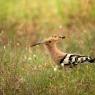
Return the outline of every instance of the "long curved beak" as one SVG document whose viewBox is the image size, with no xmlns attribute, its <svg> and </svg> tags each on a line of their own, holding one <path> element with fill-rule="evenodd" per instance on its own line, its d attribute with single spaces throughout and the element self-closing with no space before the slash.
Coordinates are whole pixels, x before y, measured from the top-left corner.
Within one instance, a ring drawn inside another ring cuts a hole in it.
<svg viewBox="0 0 95 95">
<path fill-rule="evenodd" d="M 40 41 L 36 43 L 31 45 L 31 47 L 42 44 L 44 44 L 44 41 Z"/>
</svg>

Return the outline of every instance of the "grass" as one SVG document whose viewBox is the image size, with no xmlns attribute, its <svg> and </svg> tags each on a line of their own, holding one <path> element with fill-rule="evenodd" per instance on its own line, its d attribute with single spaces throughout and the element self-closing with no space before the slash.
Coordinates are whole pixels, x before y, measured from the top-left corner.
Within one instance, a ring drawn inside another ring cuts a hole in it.
<svg viewBox="0 0 95 95">
<path fill-rule="evenodd" d="M 78 66 L 77 68 L 65 70 L 59 70 L 56 72 L 53 71 L 54 64 L 49 55 L 43 46 L 39 46 L 32 48 L 30 48 L 31 43 L 35 42 L 40 39 L 44 39 L 44 38 L 52 35 L 53 34 L 64 34 L 66 37 L 66 39 L 62 41 L 58 44 L 59 48 L 64 51 L 70 53 L 76 53 L 84 55 L 88 55 L 95 56 L 95 27 L 94 29 L 95 23 L 95 5 L 94 0 L 87 0 L 90 2 L 89 3 L 84 0 L 67 0 L 51 0 L 53 1 L 48 0 L 44 1 L 44 0 L 9 0 L 1 0 L 0 3 L 0 95 L 95 95 L 95 64 L 83 64 Z"/>
<path fill-rule="evenodd" d="M 21 47 L 12 46 L 13 42 L 12 45 L 10 42 L 10 44 L 5 47 L 5 48 L 1 46 L 0 49 L 1 56 L 0 59 L 1 66 L 0 67 L 0 91 L 1 95 L 60 95 L 58 94 L 63 95 L 63 94 L 67 95 L 71 94 L 72 95 L 94 95 L 95 93 L 94 89 L 95 87 L 95 64 L 81 65 L 77 68 L 65 70 L 60 70 L 56 72 L 54 72 L 53 68 L 54 66 L 52 61 L 49 55 L 47 55 L 47 52 L 43 52 L 43 48 L 44 49 L 42 46 L 38 46 L 30 50 L 26 48 L 19 46 Z M 82 34 L 82 41 L 84 41 L 84 47 L 83 51 L 79 45 L 78 46 L 79 42 L 76 37 L 74 40 L 74 41 L 69 42 L 68 46 L 65 42 L 69 40 L 65 40 L 62 44 L 66 45 L 61 49 L 65 50 L 65 49 L 69 52 L 75 52 L 78 50 L 83 54 L 92 54 L 92 51 L 88 48 L 90 48 L 94 47 L 90 45 L 92 41 L 92 43 L 94 43 L 93 39 L 95 38 L 95 35 L 90 37 L 89 39 L 89 34 L 91 35 L 93 32 L 91 33 L 86 33 Z M 88 39 L 87 41 L 83 40 L 83 39 Z M 88 49 L 89 51 L 89 52 L 87 51 Z M 72 37 L 74 36 L 73 34 Z"/>
</svg>

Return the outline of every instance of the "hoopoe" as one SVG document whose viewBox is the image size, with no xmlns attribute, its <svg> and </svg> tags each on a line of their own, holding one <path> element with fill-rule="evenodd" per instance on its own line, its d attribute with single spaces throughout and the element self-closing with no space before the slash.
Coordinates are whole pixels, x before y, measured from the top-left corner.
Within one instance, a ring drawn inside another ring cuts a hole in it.
<svg viewBox="0 0 95 95">
<path fill-rule="evenodd" d="M 57 68 L 61 68 L 65 66 L 73 67 L 74 66 L 79 64 L 77 63 L 82 63 L 87 62 L 91 63 L 95 62 L 95 58 L 93 58 L 89 56 L 84 56 L 76 54 L 73 54 L 65 53 L 58 49 L 56 44 L 57 44 L 58 41 L 63 39 L 66 37 L 64 36 L 54 36 L 50 37 L 47 39 L 41 42 L 37 42 L 37 43 L 32 45 L 32 46 L 41 45 L 39 44 L 44 44 L 47 48 L 50 54 L 56 65 L 56 68 L 53 69 L 56 70 Z"/>
</svg>

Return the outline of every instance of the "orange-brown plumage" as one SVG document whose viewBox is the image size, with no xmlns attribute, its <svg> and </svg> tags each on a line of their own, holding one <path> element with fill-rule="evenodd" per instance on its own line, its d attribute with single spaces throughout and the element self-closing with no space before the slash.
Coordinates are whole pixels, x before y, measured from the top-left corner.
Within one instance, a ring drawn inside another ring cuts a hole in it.
<svg viewBox="0 0 95 95">
<path fill-rule="evenodd" d="M 44 40 L 44 41 L 36 43 L 37 44 L 31 45 L 33 46 L 41 44 L 44 44 L 48 50 L 52 58 L 57 66 L 62 67 L 65 65 L 66 66 L 71 66 L 69 67 L 77 65 L 77 63 L 82 63 L 87 62 L 91 63 L 95 62 L 95 58 L 94 58 L 87 56 L 83 56 L 76 54 L 70 54 L 62 52 L 59 48 L 58 50 L 57 43 L 58 41 L 63 39 L 66 37 L 64 36 L 51 36 L 53 37 L 49 37 L 49 38 Z"/>
</svg>

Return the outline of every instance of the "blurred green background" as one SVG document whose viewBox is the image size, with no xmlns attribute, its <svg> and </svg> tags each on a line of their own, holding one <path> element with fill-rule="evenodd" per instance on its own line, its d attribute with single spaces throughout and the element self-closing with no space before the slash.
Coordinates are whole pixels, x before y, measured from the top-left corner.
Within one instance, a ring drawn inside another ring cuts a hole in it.
<svg viewBox="0 0 95 95">
<path fill-rule="evenodd" d="M 58 47 L 65 52 L 72 53 L 76 53 L 84 55 L 88 55 L 95 56 L 95 0 L 0 0 L 0 95 L 95 95 L 95 64 L 87 64 L 81 65 L 77 68 L 65 70 L 59 70 L 56 72 L 53 71 L 54 65 L 52 60 L 47 52 L 47 50 L 45 50 L 43 46 L 39 46 L 31 48 L 30 45 L 38 41 L 46 38 L 50 36 L 55 34 L 59 35 L 65 35 L 66 39 L 60 42 L 59 41 Z"/>
</svg>

